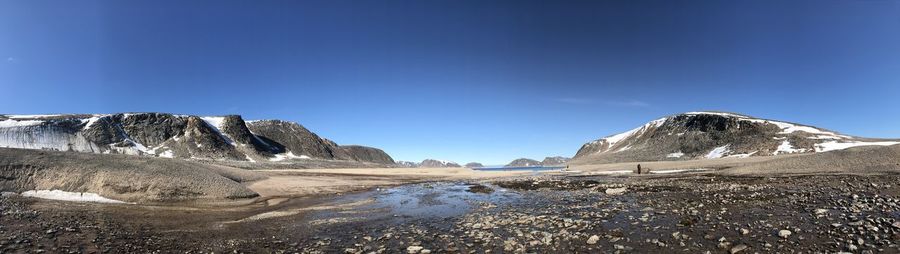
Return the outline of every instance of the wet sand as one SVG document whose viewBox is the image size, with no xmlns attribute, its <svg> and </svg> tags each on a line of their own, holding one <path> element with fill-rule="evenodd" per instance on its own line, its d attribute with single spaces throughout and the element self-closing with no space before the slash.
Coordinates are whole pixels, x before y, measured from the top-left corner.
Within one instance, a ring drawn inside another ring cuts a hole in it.
<svg viewBox="0 0 900 254">
<path fill-rule="evenodd" d="M 271 197 L 295 197 L 319 194 L 333 194 L 370 189 L 374 187 L 384 187 L 419 182 L 488 179 L 528 175 L 535 174 L 531 171 L 480 171 L 467 168 L 351 168 L 347 169 L 300 169 L 278 170 L 261 170 L 253 171 L 267 175 L 268 179 L 248 183 L 247 186 L 264 198 Z"/>
</svg>

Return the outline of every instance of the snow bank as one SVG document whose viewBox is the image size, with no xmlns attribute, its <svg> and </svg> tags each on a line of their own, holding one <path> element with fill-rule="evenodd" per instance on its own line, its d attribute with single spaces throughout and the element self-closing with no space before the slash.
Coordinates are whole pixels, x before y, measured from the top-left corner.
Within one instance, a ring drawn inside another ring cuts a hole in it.
<svg viewBox="0 0 900 254">
<path fill-rule="evenodd" d="M 788 140 L 784 140 L 777 148 L 777 149 L 773 154 L 773 155 L 784 154 L 797 153 L 801 153 L 806 151 L 806 149 L 797 149 L 792 146 Z"/>
<path fill-rule="evenodd" d="M 94 193 L 80 192 L 69 192 L 58 190 L 29 190 L 31 191 L 26 191 L 21 194 L 22 196 L 40 198 L 45 199 L 66 201 L 83 202 L 106 203 L 127 203 L 122 201 L 105 198 L 99 195 Z"/>
<path fill-rule="evenodd" d="M 53 114 L 45 114 L 43 115 L 4 115 L 7 117 L 11 119 L 28 119 L 43 118 L 60 116 L 61 115 Z"/>
<path fill-rule="evenodd" d="M 172 151 L 171 150 L 167 150 L 159 154 L 159 157 L 170 158 L 174 158 L 174 155 Z"/>
<path fill-rule="evenodd" d="M 44 121 L 36 120 L 17 120 L 10 119 L 6 120 L 0 121 L 0 128 L 4 128 L 23 127 L 40 125 Z"/>
<path fill-rule="evenodd" d="M 898 144 L 900 144 L 900 142 L 893 141 L 871 142 L 864 142 L 860 141 L 852 142 L 847 142 L 829 141 L 814 145 L 816 152 L 825 152 L 835 150 L 840 150 L 860 146 L 873 146 L 871 145 L 880 146 L 888 146 Z"/>
<path fill-rule="evenodd" d="M 298 156 L 294 155 L 291 151 L 287 151 L 289 152 L 279 154 L 275 154 L 275 158 L 271 158 L 268 160 L 273 161 L 282 161 L 288 159 L 310 159 L 310 157 L 306 155 L 302 155 Z"/>
<path fill-rule="evenodd" d="M 680 158 L 684 156 L 684 153 L 683 153 L 679 151 L 680 152 L 671 153 L 666 156 L 668 158 Z"/>
<path fill-rule="evenodd" d="M 708 153 L 708 154 L 704 157 L 708 159 L 720 158 L 724 156 L 725 154 L 729 152 L 729 150 L 730 144 L 726 144 L 726 145 L 715 148 Z"/>
<path fill-rule="evenodd" d="M 714 169 L 706 168 L 697 168 L 695 169 L 679 169 L 659 170 L 651 170 L 650 173 L 653 174 L 664 174 L 679 173 L 683 172 L 704 171 L 709 171 Z"/>
<path fill-rule="evenodd" d="M 751 156 L 757 153 L 759 151 L 754 151 L 754 152 L 743 154 L 735 154 L 727 156 L 727 158 L 746 158 Z"/>
</svg>

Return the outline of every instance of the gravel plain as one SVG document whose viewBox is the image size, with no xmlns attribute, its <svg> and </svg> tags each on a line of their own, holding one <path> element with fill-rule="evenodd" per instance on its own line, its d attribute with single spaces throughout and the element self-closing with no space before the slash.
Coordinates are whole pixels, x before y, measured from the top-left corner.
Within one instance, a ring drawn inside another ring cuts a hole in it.
<svg viewBox="0 0 900 254">
<path fill-rule="evenodd" d="M 837 253 L 900 253 L 900 174 L 825 174 L 761 176 L 725 176 L 709 172 L 650 176 L 520 176 L 489 180 L 421 183 L 342 194 L 304 197 L 274 203 L 260 202 L 238 208 L 183 208 L 125 205 L 76 204 L 32 199 L 6 194 L 0 200 L 0 252 L 209 252 L 360 253 L 543 253 L 553 252 L 660 253 Z M 241 220 L 261 214 L 278 214 L 283 211 L 297 212 L 254 220 Z"/>
</svg>

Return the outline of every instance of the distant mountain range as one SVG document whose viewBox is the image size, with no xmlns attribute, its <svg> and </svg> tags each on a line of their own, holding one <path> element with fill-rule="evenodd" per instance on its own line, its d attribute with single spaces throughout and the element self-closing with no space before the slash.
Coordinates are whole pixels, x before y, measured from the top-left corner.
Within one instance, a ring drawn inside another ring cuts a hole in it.
<svg viewBox="0 0 900 254">
<path fill-rule="evenodd" d="M 439 160 L 431 159 L 427 159 L 422 161 L 422 162 L 418 164 L 418 167 L 427 168 L 435 168 L 454 167 L 461 167 L 460 165 L 454 162 L 450 161 Z"/>
<path fill-rule="evenodd" d="M 245 121 L 239 115 L 217 116 L 200 116 L 159 113 L 120 113 L 116 114 L 22 115 L 0 115 L 0 147 L 68 151 L 107 154 L 124 154 L 173 158 L 260 162 L 274 162 L 313 159 L 357 161 L 393 165 L 394 161 L 389 155 L 380 149 L 362 146 L 343 146 L 315 134 L 297 123 L 279 120 Z"/>
<path fill-rule="evenodd" d="M 570 158 L 559 156 L 553 157 L 546 157 L 543 161 L 539 161 L 532 159 L 525 158 L 521 158 L 514 160 L 506 165 L 506 167 L 522 167 L 545 166 L 558 166 L 565 165 L 570 159 Z"/>
<path fill-rule="evenodd" d="M 484 167 L 484 165 L 480 163 L 476 162 L 471 162 L 466 164 L 465 163 L 465 167 L 470 168 L 477 168 Z"/>
<path fill-rule="evenodd" d="M 399 161 L 396 162 L 396 165 L 401 167 L 414 168 L 416 167 L 421 168 L 440 168 L 459 167 L 463 167 L 458 164 L 454 162 L 450 161 L 431 159 L 426 159 L 421 162 Z M 468 165 L 473 164 L 471 163 L 466 165 L 469 167 Z"/>
<path fill-rule="evenodd" d="M 509 167 L 524 167 L 541 166 L 541 162 L 532 159 L 524 158 L 520 158 L 512 161 L 506 165 L 504 166 Z"/>
<path fill-rule="evenodd" d="M 572 160 L 576 163 L 602 163 L 727 158 L 736 157 L 767 156 L 801 153 L 813 153 L 844 149 L 855 146 L 900 144 L 900 140 L 892 139 L 879 139 L 855 137 L 816 127 L 782 121 L 770 120 L 732 113 L 720 112 L 690 112 L 657 119 L 629 131 L 593 141 L 583 145 Z"/>
</svg>

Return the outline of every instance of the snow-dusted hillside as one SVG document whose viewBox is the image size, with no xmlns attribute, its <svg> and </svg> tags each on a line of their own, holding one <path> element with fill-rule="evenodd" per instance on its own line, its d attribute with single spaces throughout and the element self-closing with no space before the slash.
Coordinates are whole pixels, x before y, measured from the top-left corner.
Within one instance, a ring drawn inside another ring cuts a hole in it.
<svg viewBox="0 0 900 254">
<path fill-rule="evenodd" d="M 23 115 L 0 115 L 0 147 L 112 154 L 124 154 L 176 158 L 183 158 L 248 161 L 252 162 L 315 159 L 360 161 L 393 164 L 393 160 L 381 150 L 359 146 L 340 146 L 329 140 L 321 138 L 295 123 L 273 120 L 255 122 L 249 125 L 238 115 L 205 117 L 159 113 L 122 113 L 116 114 Z M 257 131 L 263 133 L 254 133 L 251 127 Z"/>
<path fill-rule="evenodd" d="M 728 157 L 768 156 L 785 154 L 822 152 L 843 149 L 856 146 L 900 144 L 900 140 L 873 139 L 854 137 L 815 127 L 781 121 L 762 119 L 739 114 L 719 112 L 689 112 L 657 119 L 629 131 L 599 139 L 586 144 L 577 152 L 575 159 L 608 162 L 672 160 L 701 159 L 710 159 Z"/>
<path fill-rule="evenodd" d="M 396 165 L 400 167 L 411 168 L 413 168 L 418 167 L 419 163 L 418 162 L 404 161 L 396 161 Z"/>
</svg>

